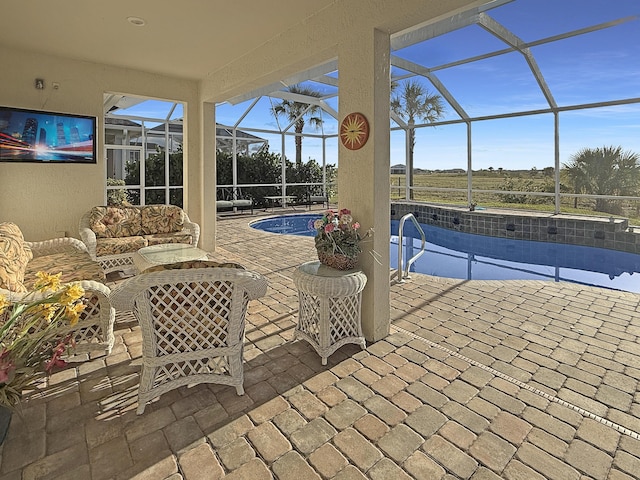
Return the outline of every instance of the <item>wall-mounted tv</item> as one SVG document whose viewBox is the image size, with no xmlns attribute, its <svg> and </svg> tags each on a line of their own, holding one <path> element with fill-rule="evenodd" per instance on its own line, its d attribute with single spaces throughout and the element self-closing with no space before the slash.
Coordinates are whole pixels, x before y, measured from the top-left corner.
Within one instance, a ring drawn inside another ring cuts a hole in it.
<svg viewBox="0 0 640 480">
<path fill-rule="evenodd" d="M 30 110 L 0 106 L 0 162 L 7 162 L 78 163 L 96 164 L 96 117 Z"/>
</svg>

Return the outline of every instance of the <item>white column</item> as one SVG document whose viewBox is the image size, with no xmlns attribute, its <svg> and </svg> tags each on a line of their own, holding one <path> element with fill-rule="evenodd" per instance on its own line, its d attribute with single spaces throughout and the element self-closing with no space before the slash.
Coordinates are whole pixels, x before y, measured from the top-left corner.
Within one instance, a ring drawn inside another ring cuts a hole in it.
<svg viewBox="0 0 640 480">
<path fill-rule="evenodd" d="M 200 167 L 202 187 L 201 192 L 202 219 L 200 225 L 201 229 L 199 247 L 212 253 L 215 249 L 216 221 L 216 210 L 215 206 L 216 194 L 216 151 L 215 147 L 216 143 L 215 132 L 215 103 L 203 102 L 202 107 L 202 130 L 201 143 L 202 161 Z"/>
<path fill-rule="evenodd" d="M 390 273 L 389 252 L 390 230 L 390 131 L 389 127 L 390 89 L 389 61 L 390 49 L 389 34 L 378 30 L 372 30 L 358 38 L 358 42 L 340 43 L 338 57 L 340 94 L 339 101 L 339 121 L 351 112 L 360 112 L 369 120 L 370 134 L 368 141 L 361 149 L 353 151 L 339 145 L 338 182 L 339 207 L 350 209 L 354 218 L 362 224 L 363 231 L 372 226 L 375 230 L 372 242 L 363 243 L 364 250 L 360 257 L 360 265 L 368 279 L 362 298 L 362 326 L 365 337 L 368 341 L 375 341 L 385 337 L 389 332 L 390 312 L 389 291 Z M 378 262 L 374 261 L 372 250 L 377 253 Z"/>
</svg>

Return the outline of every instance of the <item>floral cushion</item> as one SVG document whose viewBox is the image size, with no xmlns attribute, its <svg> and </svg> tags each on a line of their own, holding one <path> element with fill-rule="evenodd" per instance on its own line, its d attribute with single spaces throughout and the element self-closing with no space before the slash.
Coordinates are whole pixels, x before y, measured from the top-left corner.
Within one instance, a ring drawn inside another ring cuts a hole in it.
<svg viewBox="0 0 640 480">
<path fill-rule="evenodd" d="M 92 208 L 90 215 L 89 224 L 90 228 L 95 232 L 97 238 L 113 238 L 134 236 L 142 234 L 141 219 L 141 209 L 133 207 L 97 206 Z"/>
<path fill-rule="evenodd" d="M 97 238 L 96 245 L 96 256 L 99 257 L 111 255 L 117 255 L 137 252 L 139 249 L 148 245 L 144 237 L 140 236 L 127 236 L 129 237 L 107 238 Z"/>
<path fill-rule="evenodd" d="M 188 233 L 174 232 L 175 233 L 155 234 L 145 235 L 144 239 L 145 238 L 149 246 L 154 245 L 170 243 L 177 243 L 192 244 L 192 235 Z"/>
<path fill-rule="evenodd" d="M 27 290 L 23 283 L 26 267 L 28 263 L 33 257 L 31 249 L 24 244 L 24 239 L 21 231 L 17 225 L 9 222 L 0 223 L 0 287 L 15 292 L 26 292 Z"/>
<path fill-rule="evenodd" d="M 53 274 L 62 273 L 61 278 L 62 283 L 85 280 L 92 280 L 103 283 L 105 280 L 105 275 L 99 263 L 93 261 L 87 253 L 83 252 L 62 252 L 38 257 L 29 262 L 26 269 L 24 284 L 30 290 L 37 279 L 36 274 L 39 270 Z"/>
<path fill-rule="evenodd" d="M 141 208 L 141 226 L 143 234 L 152 234 L 178 232 L 183 229 L 184 221 L 184 213 L 181 208 L 173 205 L 152 205 Z"/>
<path fill-rule="evenodd" d="M 192 260 L 194 261 L 189 261 L 153 266 L 145 270 L 144 273 L 168 270 L 186 269 L 195 268 L 232 268 L 245 269 L 245 267 L 239 264 L 228 262 L 217 262 L 209 260 Z"/>
</svg>

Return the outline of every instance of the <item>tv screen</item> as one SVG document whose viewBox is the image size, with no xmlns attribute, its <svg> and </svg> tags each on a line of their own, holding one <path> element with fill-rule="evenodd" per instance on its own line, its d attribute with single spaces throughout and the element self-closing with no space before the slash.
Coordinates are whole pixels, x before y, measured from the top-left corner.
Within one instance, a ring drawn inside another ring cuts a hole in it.
<svg viewBox="0 0 640 480">
<path fill-rule="evenodd" d="M 79 163 L 96 163 L 96 118 L 87 116 L 29 110 L 0 106 L 0 161 L 5 162 Z"/>
</svg>

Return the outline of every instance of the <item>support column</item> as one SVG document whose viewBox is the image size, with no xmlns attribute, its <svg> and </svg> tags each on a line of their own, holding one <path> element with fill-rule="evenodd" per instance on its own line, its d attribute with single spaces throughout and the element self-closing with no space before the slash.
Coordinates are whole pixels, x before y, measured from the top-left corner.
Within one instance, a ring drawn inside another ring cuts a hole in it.
<svg viewBox="0 0 640 480">
<path fill-rule="evenodd" d="M 360 264 L 368 279 L 362 298 L 362 327 L 365 338 L 369 341 L 377 341 L 389 334 L 390 318 L 389 286 L 390 280 L 389 245 L 390 235 L 390 137 L 389 119 L 390 99 L 390 39 L 387 33 L 377 30 L 371 30 L 358 37 L 358 42 L 345 42 L 340 44 L 338 57 L 340 94 L 339 99 L 339 121 L 352 112 L 360 112 L 367 118 L 370 126 L 370 135 L 367 143 L 360 149 L 355 151 L 349 150 L 340 144 L 338 166 L 338 186 L 339 208 L 350 208 L 354 218 L 361 223 L 363 232 L 372 226 L 375 231 L 372 241 L 363 243 L 363 252 L 360 256 Z M 377 260 L 372 257 L 375 251 Z"/>
<path fill-rule="evenodd" d="M 216 210 L 215 206 L 216 194 L 216 150 L 215 146 L 216 142 L 215 132 L 215 103 L 203 102 L 202 107 L 202 132 L 201 141 L 202 163 L 201 177 L 203 185 L 202 188 L 202 204 L 203 206 L 199 247 L 212 253 L 215 249 L 216 223 Z"/>
</svg>

